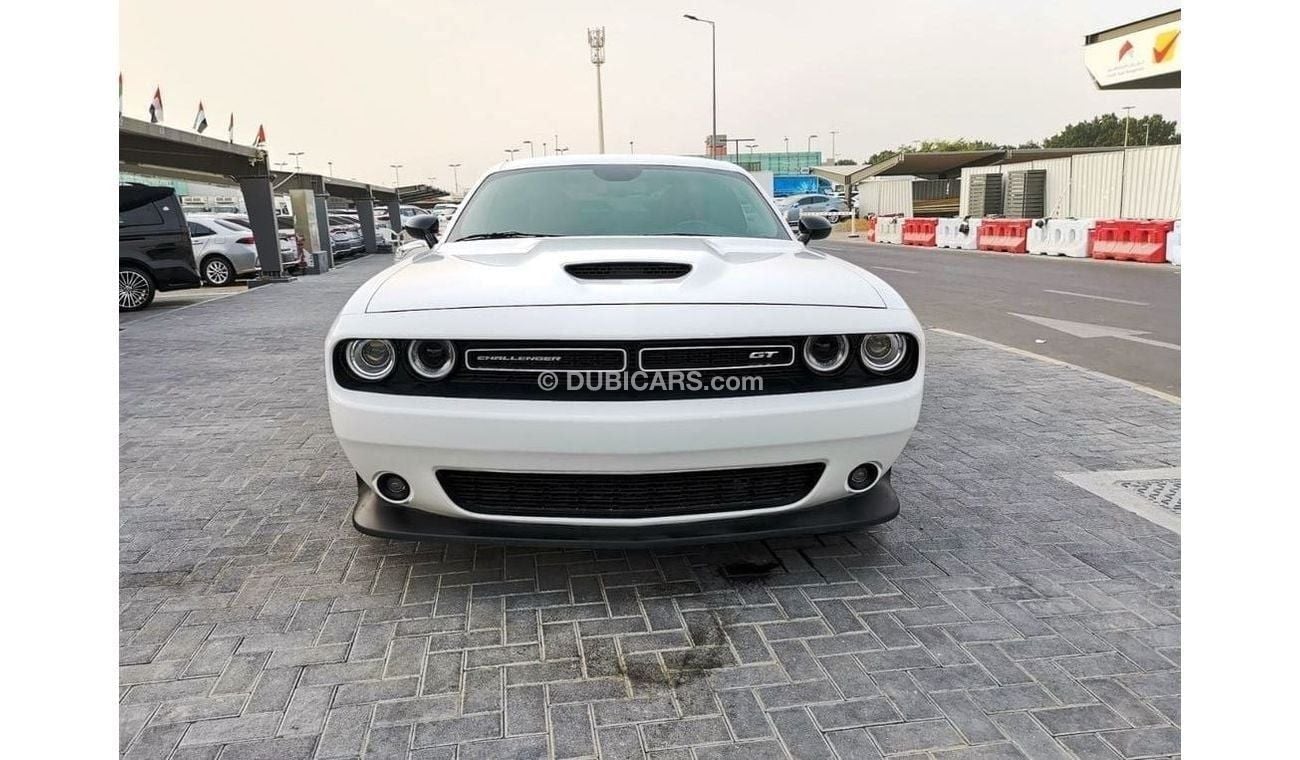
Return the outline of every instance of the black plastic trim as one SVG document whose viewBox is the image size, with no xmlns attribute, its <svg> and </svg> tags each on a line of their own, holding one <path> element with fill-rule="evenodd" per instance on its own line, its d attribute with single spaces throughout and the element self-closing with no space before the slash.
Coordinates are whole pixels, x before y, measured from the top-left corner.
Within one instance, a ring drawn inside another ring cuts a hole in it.
<svg viewBox="0 0 1300 760">
<path fill-rule="evenodd" d="M 899 513 L 900 503 L 890 481 L 891 471 L 887 471 L 873 488 L 865 492 L 813 507 L 791 510 L 769 515 L 650 526 L 572 526 L 498 521 L 464 520 L 391 505 L 383 501 L 358 477 L 358 497 L 352 513 L 353 526 L 361 533 L 381 538 L 416 541 L 482 542 L 492 544 L 538 546 L 564 545 L 609 548 L 643 548 L 756 540 L 792 535 L 809 535 L 851 531 L 893 520 Z"/>
</svg>

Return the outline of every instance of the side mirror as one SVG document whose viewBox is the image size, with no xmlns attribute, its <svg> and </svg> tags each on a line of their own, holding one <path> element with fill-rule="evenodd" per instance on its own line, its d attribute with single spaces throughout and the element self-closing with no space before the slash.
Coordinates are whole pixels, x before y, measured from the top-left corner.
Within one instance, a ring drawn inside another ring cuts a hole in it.
<svg viewBox="0 0 1300 760">
<path fill-rule="evenodd" d="M 438 242 L 437 234 L 439 230 L 439 219 L 433 214 L 421 214 L 409 218 L 403 224 L 403 230 L 416 239 L 423 240 L 431 247 Z"/>
<path fill-rule="evenodd" d="M 832 226 L 830 222 L 823 217 L 816 215 L 805 215 L 800 218 L 798 226 L 799 230 L 798 239 L 805 244 L 813 240 L 818 240 L 826 238 L 831 234 Z"/>
</svg>

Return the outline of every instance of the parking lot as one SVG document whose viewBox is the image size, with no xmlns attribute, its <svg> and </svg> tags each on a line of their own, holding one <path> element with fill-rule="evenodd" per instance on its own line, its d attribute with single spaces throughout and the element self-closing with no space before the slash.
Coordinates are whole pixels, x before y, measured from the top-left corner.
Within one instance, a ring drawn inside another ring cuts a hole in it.
<svg viewBox="0 0 1300 760">
<path fill-rule="evenodd" d="M 1180 713 L 1179 535 L 1066 480 L 1068 474 L 1168 469 L 1179 465 L 1179 407 L 1119 382 L 930 330 L 925 407 L 916 434 L 894 470 L 903 512 L 894 522 L 854 534 L 660 551 L 563 550 L 384 541 L 357 534 L 348 517 L 356 493 L 351 470 L 331 434 L 322 384 L 321 342 L 335 313 L 354 288 L 391 259 L 371 255 L 329 273 L 125 320 L 120 335 L 120 749 L 129 758 L 581 757 L 726 758 L 792 757 L 1067 758 L 1163 757 L 1178 754 Z M 1149 476 L 1116 482 L 1140 494 L 1177 482 Z"/>
</svg>

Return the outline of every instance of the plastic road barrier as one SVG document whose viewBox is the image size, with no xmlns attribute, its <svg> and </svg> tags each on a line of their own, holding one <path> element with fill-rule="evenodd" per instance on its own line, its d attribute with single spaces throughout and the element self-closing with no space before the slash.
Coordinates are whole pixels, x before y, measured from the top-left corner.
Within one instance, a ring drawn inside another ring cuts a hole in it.
<svg viewBox="0 0 1300 760">
<path fill-rule="evenodd" d="M 877 219 L 873 216 L 866 219 L 866 226 L 864 235 L 867 241 L 872 242 L 876 242 Z"/>
<path fill-rule="evenodd" d="M 902 242 L 901 218 L 896 216 L 882 217 L 877 217 L 876 238 L 876 242 L 880 243 L 901 244 Z"/>
<path fill-rule="evenodd" d="M 1097 220 L 1095 228 L 1089 236 L 1089 253 L 1092 258 L 1099 259 L 1132 261 L 1144 263 L 1166 263 L 1167 236 L 1175 223 L 1171 220 Z"/>
<path fill-rule="evenodd" d="M 942 248 L 958 248 L 961 234 L 958 229 L 964 221 L 959 218 L 941 218 L 937 220 L 936 229 L 936 246 Z"/>
<path fill-rule="evenodd" d="M 908 218 L 903 220 L 901 235 L 901 242 L 906 245 L 936 247 L 936 230 L 938 219 L 934 218 Z"/>
<path fill-rule="evenodd" d="M 1028 230 L 1032 223 L 1030 219 L 1019 218 L 1001 219 L 984 219 L 978 231 L 977 242 L 979 250 L 1011 253 L 1027 253 Z"/>
<path fill-rule="evenodd" d="M 1040 218 L 1033 220 L 1027 231 L 1027 240 L 1026 247 L 1029 254 L 1045 255 L 1050 253 L 1048 225 L 1051 220 Z"/>
<path fill-rule="evenodd" d="M 1029 254 L 1051 255 L 1081 258 L 1089 257 L 1088 248 L 1089 234 L 1096 222 L 1090 219 L 1036 219 L 1028 230 L 1027 249 Z"/>
<path fill-rule="evenodd" d="M 1168 234 L 1166 239 L 1167 243 L 1166 257 L 1168 262 L 1178 266 L 1182 266 L 1181 251 L 1181 220 L 1175 220 L 1172 230 Z"/>
</svg>

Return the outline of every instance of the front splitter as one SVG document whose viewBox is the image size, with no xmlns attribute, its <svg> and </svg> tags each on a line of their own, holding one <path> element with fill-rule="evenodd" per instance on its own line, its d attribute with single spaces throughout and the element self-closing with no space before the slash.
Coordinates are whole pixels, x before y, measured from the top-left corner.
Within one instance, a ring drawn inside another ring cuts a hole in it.
<svg viewBox="0 0 1300 760">
<path fill-rule="evenodd" d="M 389 504 L 377 496 L 365 482 L 358 478 L 358 496 L 352 516 L 354 526 L 359 532 L 376 537 L 417 541 L 448 541 L 541 546 L 559 545 L 610 548 L 629 548 L 735 542 L 785 536 L 845 532 L 888 521 L 899 515 L 900 503 L 890 481 L 889 471 L 869 491 L 813 507 L 763 516 L 644 526 L 582 526 L 524 523 L 453 518 Z"/>
</svg>

